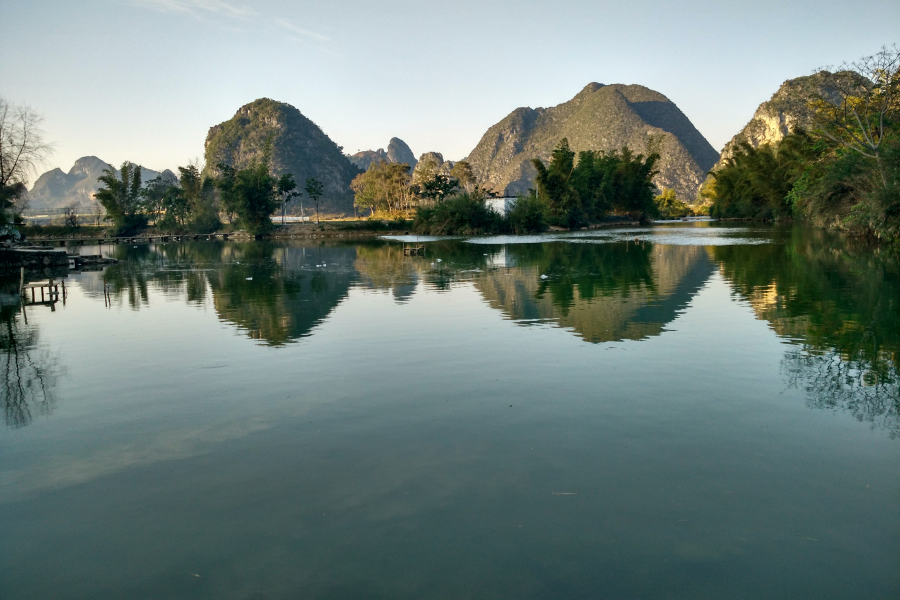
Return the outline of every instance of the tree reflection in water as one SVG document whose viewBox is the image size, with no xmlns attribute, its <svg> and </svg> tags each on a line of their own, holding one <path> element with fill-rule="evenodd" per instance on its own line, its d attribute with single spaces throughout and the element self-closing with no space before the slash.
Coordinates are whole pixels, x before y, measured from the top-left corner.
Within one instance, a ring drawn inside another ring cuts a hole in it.
<svg viewBox="0 0 900 600">
<path fill-rule="evenodd" d="M 57 356 L 39 343 L 37 326 L 26 324 L 20 312 L 20 304 L 12 305 L 0 306 L 0 376 L 2 388 L 0 399 L 7 427 L 17 428 L 29 425 L 36 416 L 47 416 L 52 412 L 55 403 L 54 388 L 61 372 Z"/>
<path fill-rule="evenodd" d="M 794 229 L 783 244 L 714 247 L 712 254 L 736 293 L 748 300 L 759 318 L 769 322 L 776 333 L 798 343 L 783 356 L 782 368 L 789 384 L 806 392 L 808 405 L 814 408 L 845 411 L 860 420 L 887 431 L 892 438 L 900 437 L 900 257 L 896 252 L 825 232 Z"/>
<path fill-rule="evenodd" d="M 286 344 L 308 335 L 346 296 L 358 276 L 352 265 L 356 255 L 356 247 L 349 245 L 293 247 L 265 242 L 236 243 L 200 242 L 152 246 L 117 247 L 113 255 L 122 262 L 106 269 L 103 278 L 113 300 L 120 303 L 124 300 L 135 310 L 147 304 L 149 284 L 166 294 L 183 294 L 189 303 L 202 304 L 210 301 L 220 319 L 234 324 L 249 337 L 274 346 Z"/>
<path fill-rule="evenodd" d="M 789 385 L 806 390 L 808 405 L 813 408 L 846 411 L 860 421 L 869 423 L 874 427 L 886 430 L 891 438 L 900 437 L 900 380 L 896 366 L 884 360 L 871 361 L 863 358 L 849 359 L 838 348 L 822 352 L 808 347 L 787 351 L 782 363 Z"/>
</svg>

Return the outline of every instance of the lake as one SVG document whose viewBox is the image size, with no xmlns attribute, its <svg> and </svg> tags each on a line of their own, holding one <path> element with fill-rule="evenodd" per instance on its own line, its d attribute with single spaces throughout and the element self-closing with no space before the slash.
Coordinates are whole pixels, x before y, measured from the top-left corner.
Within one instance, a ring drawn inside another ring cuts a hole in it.
<svg viewBox="0 0 900 600">
<path fill-rule="evenodd" d="M 900 265 L 897 254 L 813 229 L 690 223 L 521 237 L 429 239 L 423 256 L 403 256 L 405 238 L 352 242 L 218 242 L 102 247 L 121 263 L 66 278 L 66 305 L 20 307 L 12 281 L 0 293 L 3 426 L 0 430 L 0 590 L 2 598 L 245 599 L 318 598 L 675 598 L 896 599 L 900 594 Z"/>
</svg>

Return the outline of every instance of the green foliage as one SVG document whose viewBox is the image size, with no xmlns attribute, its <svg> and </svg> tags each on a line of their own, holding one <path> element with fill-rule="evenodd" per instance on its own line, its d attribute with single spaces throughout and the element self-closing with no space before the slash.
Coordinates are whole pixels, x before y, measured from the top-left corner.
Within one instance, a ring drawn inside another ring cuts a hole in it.
<svg viewBox="0 0 900 600">
<path fill-rule="evenodd" d="M 189 229 L 198 233 L 210 233 L 219 229 L 222 224 L 218 215 L 218 207 L 216 202 L 214 181 L 208 176 L 202 176 L 198 168 L 194 164 L 187 167 L 179 167 L 181 192 L 187 204 L 187 211 L 190 217 Z"/>
<path fill-rule="evenodd" d="M 97 179 L 102 185 L 95 194 L 95 198 L 101 203 L 106 210 L 107 214 L 106 218 L 115 222 L 117 235 L 131 235 L 147 227 L 147 216 L 142 212 L 144 208 L 141 184 L 141 167 L 125 160 L 118 174 L 112 169 L 104 169 L 104 174 Z"/>
<path fill-rule="evenodd" d="M 287 204 L 291 202 L 295 198 L 301 196 L 301 192 L 297 189 L 298 186 L 292 173 L 287 173 L 280 176 L 277 185 L 277 190 L 281 205 L 282 222 L 284 220 L 285 210 Z"/>
<path fill-rule="evenodd" d="M 581 199 L 571 180 L 574 170 L 574 162 L 575 152 L 570 150 L 567 138 L 563 138 L 552 153 L 549 165 L 545 166 L 540 159 L 533 159 L 533 164 L 537 171 L 536 183 L 538 196 L 546 202 L 548 207 L 548 213 L 554 224 L 569 227 L 578 225 L 585 220 Z"/>
<path fill-rule="evenodd" d="M 484 196 L 479 194 L 471 194 L 466 191 L 447 198 L 442 202 L 430 207 L 420 207 L 412 227 L 417 233 L 436 235 L 469 235 L 501 232 L 507 230 L 507 223 L 500 215 L 486 206 Z"/>
<path fill-rule="evenodd" d="M 450 176 L 458 181 L 461 188 L 468 190 L 470 190 L 475 183 L 476 179 L 472 168 L 469 162 L 462 159 L 454 164 L 450 171 Z"/>
<path fill-rule="evenodd" d="M 324 191 L 324 186 L 316 177 L 311 177 L 306 179 L 305 191 L 310 198 L 314 203 L 316 212 L 316 217 L 317 225 L 319 222 L 319 201 Z"/>
<path fill-rule="evenodd" d="M 18 182 L 10 185 L 0 185 L 0 226 L 15 223 L 18 219 L 17 208 L 20 204 L 27 194 L 27 187 L 22 183 Z"/>
<path fill-rule="evenodd" d="M 662 193 L 654 199 L 659 215 L 665 218 L 679 218 L 692 214 L 691 208 L 684 202 L 678 200 L 674 189 L 669 188 L 665 188 Z"/>
<path fill-rule="evenodd" d="M 422 180 L 419 193 L 423 197 L 439 203 L 444 201 L 446 197 L 458 191 L 460 186 L 460 181 L 440 173 L 436 173 Z"/>
<path fill-rule="evenodd" d="M 519 196 L 508 212 L 507 217 L 510 229 L 515 233 L 520 234 L 545 231 L 548 227 L 547 222 L 547 205 L 533 191 L 526 196 Z"/>
<path fill-rule="evenodd" d="M 127 218 L 135 215 L 142 209 L 141 196 L 141 168 L 125 160 L 121 167 L 119 173 L 112 169 L 104 169 L 103 174 L 97 179 L 102 185 L 95 194 L 95 198 L 101 203 L 106 210 L 108 219 L 120 226 L 125 222 Z"/>
<path fill-rule="evenodd" d="M 410 166 L 405 163 L 390 163 L 382 161 L 373 161 L 367 170 L 356 177 L 351 184 L 355 197 L 356 208 L 367 209 L 373 214 L 377 212 L 385 212 L 392 213 L 410 209 L 413 198 L 413 192 L 409 187 L 410 179 Z"/>
<path fill-rule="evenodd" d="M 563 138 L 552 154 L 549 166 L 538 159 L 532 160 L 537 172 L 537 195 L 547 203 L 550 223 L 571 228 L 593 220 L 601 220 L 610 212 L 644 221 L 656 214 L 652 179 L 656 172 L 654 168 L 660 156 L 652 152 L 646 159 L 643 154 L 635 154 L 625 146 L 621 151 L 606 152 L 584 151 L 579 153 L 577 166 L 575 162 L 575 152 L 569 148 L 568 140 Z"/>
<path fill-rule="evenodd" d="M 220 190 L 223 200 L 236 214 L 241 225 L 252 235 L 261 235 L 273 227 L 270 216 L 279 205 L 278 192 L 278 180 L 270 174 L 268 165 L 265 161 L 251 164 L 248 168 L 237 170 L 230 166 L 222 164 L 216 165 L 221 174 L 214 184 Z"/>
<path fill-rule="evenodd" d="M 709 214 L 716 217 L 760 218 L 801 218 L 817 225 L 836 226 L 861 235 L 869 235 L 888 241 L 900 241 L 900 143 L 890 139 L 879 147 L 880 161 L 831 140 L 826 136 L 797 129 L 778 143 L 753 148 L 744 142 L 723 168 L 713 173 L 713 182 L 705 192 L 712 201 Z M 888 121 L 888 127 L 897 128 L 897 123 Z"/>
<path fill-rule="evenodd" d="M 802 175 L 805 169 L 826 150 L 826 146 L 817 142 L 805 132 L 799 129 L 779 143 L 762 145 L 755 149 L 748 142 L 741 142 L 731 158 L 726 160 L 723 168 L 712 173 L 713 181 L 707 193 L 712 200 L 710 214 L 715 217 L 734 218 L 778 219 L 792 216 L 794 207 L 789 195 L 794 185 Z"/>
</svg>

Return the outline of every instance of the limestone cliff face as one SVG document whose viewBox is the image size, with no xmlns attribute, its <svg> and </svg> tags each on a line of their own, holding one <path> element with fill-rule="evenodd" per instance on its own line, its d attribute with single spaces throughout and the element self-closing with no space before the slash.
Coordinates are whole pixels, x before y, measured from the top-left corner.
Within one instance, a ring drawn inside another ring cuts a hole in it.
<svg viewBox="0 0 900 600">
<path fill-rule="evenodd" d="M 361 151 L 349 157 L 350 161 L 361 170 L 366 171 L 373 162 L 405 163 L 414 168 L 418 162 L 407 144 L 398 138 L 395 137 L 390 140 L 387 151 L 383 149 Z"/>
<path fill-rule="evenodd" d="M 221 163 L 243 168 L 262 158 L 267 142 L 271 141 L 271 167 L 276 174 L 292 173 L 302 189 L 306 178 L 315 177 L 324 184 L 324 194 L 321 200 L 321 210 L 336 213 L 351 213 L 353 196 L 349 186 L 351 181 L 360 171 L 341 150 L 320 128 L 291 105 L 264 98 L 241 107 L 231 119 L 210 128 L 205 145 L 206 167 L 214 171 L 217 164 Z"/>
<path fill-rule="evenodd" d="M 413 171 L 413 180 L 418 182 L 423 179 L 426 179 L 438 173 L 448 175 L 454 164 L 454 161 L 445 161 L 441 153 L 437 152 L 426 152 L 421 155 Z"/>
<path fill-rule="evenodd" d="M 823 72 L 809 76 L 799 77 L 785 81 L 769 100 L 760 104 L 753 116 L 746 126 L 726 144 L 713 170 L 720 168 L 728 157 L 733 156 L 735 149 L 741 141 L 745 141 L 755 148 L 761 145 L 780 141 L 796 126 L 809 128 L 811 114 L 806 102 L 820 89 L 828 72 Z"/>
<path fill-rule="evenodd" d="M 741 142 L 748 142 L 754 149 L 764 144 L 772 144 L 780 141 L 796 127 L 810 128 L 811 124 L 811 115 L 807 102 L 813 95 L 817 95 L 824 84 L 824 79 L 832 74 L 824 71 L 813 75 L 800 77 L 785 81 L 769 100 L 760 104 L 750 121 L 724 147 L 718 160 L 710 171 L 721 169 L 727 159 L 731 158 Z M 699 191 L 710 182 L 709 176 Z M 700 202 L 705 200 L 701 197 L 697 197 Z"/>
<path fill-rule="evenodd" d="M 78 158 L 67 174 L 58 168 L 42 174 L 35 182 L 28 194 L 28 204 L 26 212 L 31 215 L 49 211 L 54 211 L 72 205 L 77 205 L 82 210 L 89 210 L 90 205 L 94 203 L 93 196 L 100 186 L 98 179 L 106 168 L 118 168 L 94 156 Z M 141 167 L 142 179 L 144 183 L 160 175 L 175 180 L 175 175 L 167 169 L 161 173 Z"/>
<path fill-rule="evenodd" d="M 387 158 L 389 162 L 400 163 L 405 163 L 410 165 L 414 169 L 418 161 L 417 161 L 413 153 L 407 144 L 401 139 L 394 137 L 389 142 L 387 153 Z"/>
<path fill-rule="evenodd" d="M 356 167 L 362 171 L 368 170 L 370 165 L 375 162 L 389 162 L 388 160 L 387 153 L 382 149 L 374 150 L 369 150 L 361 151 L 348 157 L 351 163 L 353 163 Z"/>
<path fill-rule="evenodd" d="M 718 154 L 675 104 L 661 94 L 640 85 L 605 85 L 592 82 L 571 100 L 551 108 L 518 108 L 487 131 L 468 158 L 480 185 L 510 194 L 527 191 L 533 184 L 535 172 L 530 160 L 536 157 L 548 162 L 552 150 L 563 137 L 567 138 L 573 150 L 615 150 L 627 146 L 637 153 L 658 152 L 661 157 L 657 166 L 659 173 L 654 180 L 658 188 L 673 187 L 680 198 L 693 198 L 708 171 L 718 159 Z"/>
</svg>

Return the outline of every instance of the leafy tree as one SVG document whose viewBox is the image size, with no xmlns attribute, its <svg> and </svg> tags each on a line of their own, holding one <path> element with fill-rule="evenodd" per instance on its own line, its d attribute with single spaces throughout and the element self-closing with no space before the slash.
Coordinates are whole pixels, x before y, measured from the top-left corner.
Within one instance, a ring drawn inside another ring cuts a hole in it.
<svg viewBox="0 0 900 600">
<path fill-rule="evenodd" d="M 24 183 L 17 182 L 10 185 L 0 185 L 0 226 L 16 221 L 24 205 L 27 194 L 27 189 Z"/>
<path fill-rule="evenodd" d="M 207 176 L 201 176 L 201 172 L 195 164 L 187 167 L 179 167 L 181 192 L 187 203 L 190 216 L 190 226 L 192 230 L 202 233 L 209 233 L 218 229 L 221 225 L 218 215 L 218 209 L 216 205 L 213 180 Z"/>
<path fill-rule="evenodd" d="M 691 211 L 687 204 L 679 200 L 676 195 L 675 190 L 671 188 L 664 188 L 661 194 L 657 196 L 654 200 L 656 204 L 657 210 L 663 217 L 672 218 L 677 218 L 689 215 Z"/>
<path fill-rule="evenodd" d="M 316 177 L 311 177 L 306 179 L 305 191 L 314 204 L 316 212 L 316 221 L 319 225 L 319 199 L 323 194 L 324 186 Z"/>
<path fill-rule="evenodd" d="M 574 162 L 575 154 L 570 148 L 567 138 L 563 138 L 552 153 L 549 165 L 545 165 L 540 159 L 533 159 L 532 163 L 537 171 L 536 183 L 537 189 L 535 193 L 547 203 L 549 215 L 555 224 L 566 226 L 573 226 L 579 224 L 583 219 L 581 199 L 571 180 L 575 166 Z"/>
<path fill-rule="evenodd" d="M 430 178 L 422 180 L 419 190 L 420 195 L 433 201 L 438 203 L 443 202 L 447 196 L 459 190 L 459 181 L 441 173 L 435 173 Z"/>
<path fill-rule="evenodd" d="M 221 174 L 215 183 L 222 195 L 224 202 L 233 209 L 243 227 L 251 234 L 261 235 L 272 227 L 270 216 L 279 205 L 277 179 L 269 173 L 269 164 L 265 161 L 253 163 L 246 169 L 236 170 L 232 167 L 222 164 L 216 165 Z"/>
<path fill-rule="evenodd" d="M 547 166 L 538 158 L 532 161 L 537 171 L 536 195 L 547 203 L 550 222 L 567 227 L 574 227 L 590 220 L 602 220 L 610 211 L 643 221 L 655 215 L 653 176 L 657 173 L 654 168 L 659 158 L 658 154 L 652 153 L 645 158 L 643 154 L 635 154 L 625 146 L 620 151 L 606 152 L 585 151 L 579 152 L 577 166 L 575 162 L 575 152 L 570 149 L 567 139 L 563 138 L 552 154 L 550 162 Z"/>
<path fill-rule="evenodd" d="M 520 234 L 544 231 L 547 229 L 547 221 L 546 216 L 547 206 L 533 191 L 525 196 L 519 196 L 509 211 L 507 217 L 510 227 L 514 233 Z"/>
<path fill-rule="evenodd" d="M 755 149 L 748 142 L 742 142 L 721 169 L 712 173 L 713 181 L 706 193 L 713 201 L 709 214 L 719 217 L 758 218 L 790 218 L 794 211 L 794 201 L 790 196 L 790 192 L 809 164 L 822 154 L 824 147 L 818 144 L 804 131 L 797 130 L 777 144 L 764 144 Z"/>
<path fill-rule="evenodd" d="M 366 171 L 355 178 L 351 184 L 351 188 L 355 193 L 355 207 L 371 210 L 372 215 L 378 211 L 385 211 L 391 213 L 410 209 L 413 196 L 410 186 L 410 166 L 405 163 L 389 163 L 381 161 L 374 161 Z"/>
<path fill-rule="evenodd" d="M 240 199 L 237 195 L 235 187 L 236 181 L 236 171 L 234 167 L 230 165 L 219 163 L 217 167 L 219 175 L 215 182 L 216 187 L 219 191 L 222 207 L 230 224 L 235 222 Z"/>
<path fill-rule="evenodd" d="M 460 187 L 468 191 L 472 191 L 472 187 L 475 183 L 476 179 L 472 168 L 469 162 L 463 160 L 456 162 L 450 171 L 450 176 L 459 182 Z"/>
<path fill-rule="evenodd" d="M 896 135 L 896 125 L 900 115 L 900 49 L 895 45 L 890 48 L 886 46 L 874 55 L 865 57 L 851 64 L 844 64 L 842 69 L 836 73 L 822 72 L 825 77 L 825 82 L 811 102 L 816 130 L 830 140 L 852 151 L 872 159 L 876 162 L 882 186 L 888 188 L 891 184 L 883 155 L 886 142 Z"/>
<path fill-rule="evenodd" d="M 170 230 L 179 224 L 183 229 L 186 225 L 190 210 L 190 206 L 189 201 L 181 188 L 173 185 L 167 188 L 162 199 L 162 208 L 165 213 L 165 217 L 162 223 L 162 228 Z"/>
<path fill-rule="evenodd" d="M 108 220 L 112 220 L 117 225 L 119 235 L 129 235 L 145 227 L 147 223 L 147 219 L 141 212 L 143 208 L 141 182 L 141 167 L 125 160 L 118 173 L 113 169 L 104 169 L 103 174 L 97 179 L 104 187 L 99 188 L 94 197 L 102 204 L 106 211 Z"/>
<path fill-rule="evenodd" d="M 505 230 L 505 223 L 501 216 L 486 206 L 484 196 L 463 192 L 449 197 L 432 207 L 419 207 L 413 226 L 414 230 L 421 233 L 436 235 L 452 235 L 456 234 L 465 235 L 489 233 L 496 233 Z"/>
<path fill-rule="evenodd" d="M 157 224 L 162 220 L 162 216 L 165 209 L 164 204 L 164 199 L 169 190 L 172 186 L 172 182 L 167 180 L 160 175 L 149 181 L 142 190 L 144 211 L 151 215 Z"/>
<path fill-rule="evenodd" d="M 289 173 L 282 175 L 278 180 L 277 186 L 278 190 L 278 194 L 281 204 L 281 212 L 282 224 L 284 224 L 285 212 L 285 207 L 292 199 L 301 195 L 301 192 L 296 188 L 298 187 L 293 175 Z"/>
</svg>

